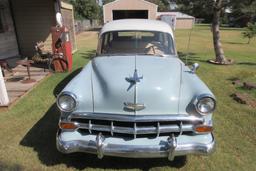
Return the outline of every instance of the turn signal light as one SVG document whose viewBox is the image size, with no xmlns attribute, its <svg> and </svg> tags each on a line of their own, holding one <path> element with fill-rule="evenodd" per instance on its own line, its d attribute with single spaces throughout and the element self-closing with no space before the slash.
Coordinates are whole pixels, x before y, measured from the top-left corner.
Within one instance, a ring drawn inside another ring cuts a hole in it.
<svg viewBox="0 0 256 171">
<path fill-rule="evenodd" d="M 205 133 L 212 132 L 213 131 L 213 127 L 212 126 L 204 125 L 200 125 L 196 127 L 195 128 L 194 130 L 198 133 Z"/>
<path fill-rule="evenodd" d="M 76 129 L 77 127 L 74 123 L 70 123 L 60 122 L 59 125 L 60 128 L 63 129 Z"/>
</svg>

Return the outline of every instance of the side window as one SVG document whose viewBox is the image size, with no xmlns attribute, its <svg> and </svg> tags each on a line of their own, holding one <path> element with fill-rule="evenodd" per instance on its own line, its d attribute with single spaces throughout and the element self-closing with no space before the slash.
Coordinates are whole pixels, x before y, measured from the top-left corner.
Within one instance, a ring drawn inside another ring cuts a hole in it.
<svg viewBox="0 0 256 171">
<path fill-rule="evenodd" d="M 101 53 L 107 53 L 107 52 L 111 46 L 112 45 L 113 37 L 113 33 L 104 33 L 106 34 L 102 35 L 102 40 Z"/>
<path fill-rule="evenodd" d="M 113 40 L 113 33 L 111 33 L 113 32 L 109 33 L 109 36 L 108 43 L 110 47 Z"/>
<path fill-rule="evenodd" d="M 168 34 L 165 34 L 165 39 L 166 37 L 165 44 L 167 50 L 168 48 L 168 52 L 169 50 L 171 54 L 175 54 L 174 44 L 172 36 Z"/>
<path fill-rule="evenodd" d="M 107 33 L 106 32 L 103 36 L 102 45 L 101 53 L 106 53 L 106 52 L 108 41 L 109 34 Z"/>
</svg>

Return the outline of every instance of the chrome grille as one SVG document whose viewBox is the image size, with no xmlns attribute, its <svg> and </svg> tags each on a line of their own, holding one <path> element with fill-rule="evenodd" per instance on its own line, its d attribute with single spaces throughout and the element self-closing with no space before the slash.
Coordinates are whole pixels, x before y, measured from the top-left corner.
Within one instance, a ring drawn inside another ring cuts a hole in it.
<svg viewBox="0 0 256 171">
<path fill-rule="evenodd" d="M 176 134 L 187 134 L 193 132 L 193 127 L 197 124 L 201 124 L 203 120 L 189 119 L 177 120 L 175 119 L 154 121 L 152 120 L 149 121 L 145 119 L 145 120 L 132 121 L 122 120 L 120 121 L 116 119 L 114 120 L 109 119 L 105 120 L 92 118 L 79 117 L 75 117 L 70 119 L 71 122 L 75 122 L 77 125 L 79 130 L 86 133 L 95 134 L 101 132 L 104 134 L 107 134 L 111 136 L 132 137 L 132 138 L 143 137 L 150 137 L 155 136 L 155 137 L 164 135 L 169 134 L 167 135 Z"/>
</svg>

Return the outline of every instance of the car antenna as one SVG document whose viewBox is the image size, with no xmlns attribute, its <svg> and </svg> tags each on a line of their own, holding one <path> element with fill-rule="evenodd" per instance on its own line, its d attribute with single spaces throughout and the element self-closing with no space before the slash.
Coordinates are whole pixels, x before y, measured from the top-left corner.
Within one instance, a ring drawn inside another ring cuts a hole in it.
<svg viewBox="0 0 256 171">
<path fill-rule="evenodd" d="M 185 64 L 188 65 L 188 58 L 190 54 L 189 50 L 190 52 L 190 45 L 191 37 L 193 29 L 193 24 L 192 27 L 189 32 L 189 35 L 187 47 L 187 53 L 185 59 Z"/>
</svg>

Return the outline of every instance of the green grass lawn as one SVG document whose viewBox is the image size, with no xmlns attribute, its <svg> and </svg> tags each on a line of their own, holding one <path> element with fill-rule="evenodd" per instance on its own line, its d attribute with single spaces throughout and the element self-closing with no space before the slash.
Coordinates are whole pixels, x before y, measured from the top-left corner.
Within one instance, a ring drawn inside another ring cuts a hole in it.
<svg viewBox="0 0 256 171">
<path fill-rule="evenodd" d="M 7 112 L 0 113 L 0 154 L 0 170 L 65 170 L 69 169 L 86 170 L 107 169 L 114 170 L 118 169 L 149 170 L 243 170 L 256 170 L 256 110 L 248 106 L 239 104 L 230 97 L 231 94 L 238 91 L 244 91 L 232 85 L 230 79 L 236 77 L 246 81 L 252 81 L 256 82 L 256 40 L 254 40 L 248 45 L 246 39 L 242 39 L 241 34 L 241 29 L 223 29 L 221 33 L 224 50 L 227 57 L 235 60 L 237 64 L 230 66 L 219 66 L 209 64 L 205 61 L 214 57 L 211 32 L 208 26 L 201 26 L 193 29 L 191 38 L 190 51 L 191 54 L 187 60 L 189 64 L 197 62 L 201 65 L 198 74 L 203 81 L 207 84 L 217 97 L 218 103 L 217 109 L 214 115 L 215 136 L 217 143 L 216 151 L 210 156 L 189 156 L 186 158 L 179 158 L 172 162 L 168 162 L 167 159 L 127 159 L 106 157 L 99 161 L 95 155 L 81 154 L 64 155 L 56 151 L 55 144 L 55 135 L 57 128 L 59 114 L 55 104 L 55 95 L 58 94 L 68 81 L 74 77 L 87 62 L 95 51 L 97 36 L 95 32 L 87 33 L 83 33 L 78 36 L 79 51 L 74 56 L 74 69 L 72 74 L 65 73 L 52 75 L 51 77 L 47 78 Z M 178 30 L 175 32 L 178 51 L 183 53 L 187 53 L 187 46 L 189 30 Z"/>
</svg>

